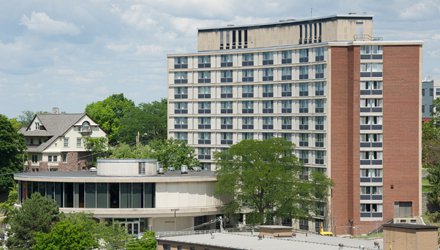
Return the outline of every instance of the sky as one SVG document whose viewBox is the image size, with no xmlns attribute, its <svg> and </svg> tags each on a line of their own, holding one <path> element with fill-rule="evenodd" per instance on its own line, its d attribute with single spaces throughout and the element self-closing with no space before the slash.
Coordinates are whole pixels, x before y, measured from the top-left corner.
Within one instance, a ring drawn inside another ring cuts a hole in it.
<svg viewBox="0 0 440 250">
<path fill-rule="evenodd" d="M 374 15 L 374 34 L 387 40 L 423 40 L 423 76 L 440 80 L 440 0 L 295 0 L 134 0 L 130 1 L 92 0 L 71 1 L 53 0 L 20 0 L 14 1 L 0 0 L 0 113 L 12 118 L 17 117 L 24 111 L 51 111 L 54 106 L 64 112 L 75 113 L 83 112 L 87 104 L 101 100 L 115 93 L 122 93 L 137 104 L 159 100 L 166 97 L 167 81 L 166 55 L 172 53 L 195 53 L 197 28 L 272 22 L 292 18 L 296 19 L 325 16 L 354 12 Z"/>
</svg>

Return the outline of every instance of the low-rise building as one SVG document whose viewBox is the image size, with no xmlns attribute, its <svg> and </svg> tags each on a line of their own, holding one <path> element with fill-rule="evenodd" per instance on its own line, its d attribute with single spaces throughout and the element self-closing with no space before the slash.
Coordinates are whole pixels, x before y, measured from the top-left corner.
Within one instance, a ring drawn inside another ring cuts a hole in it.
<svg viewBox="0 0 440 250">
<path fill-rule="evenodd" d="M 36 114 L 29 126 L 19 131 L 24 135 L 27 148 L 27 159 L 24 167 L 25 171 L 31 171 L 35 172 L 42 171 L 75 171 L 85 169 L 89 166 L 92 156 L 88 150 L 84 147 L 84 137 L 90 137 L 94 138 L 101 137 L 106 137 L 106 133 L 101 129 L 97 123 L 84 113 L 72 114 L 60 113 L 58 109 L 54 109 L 52 114 Z"/>
<path fill-rule="evenodd" d="M 126 226 L 129 233 L 134 234 L 142 233 L 146 230 L 152 230 L 157 232 L 183 230 L 190 230 L 199 225 L 215 219 L 221 212 L 223 202 L 214 195 L 214 186 L 217 180 L 213 172 L 209 171 L 168 171 L 162 174 L 157 172 L 158 165 L 156 160 L 142 159 L 117 159 L 102 160 L 98 159 L 96 171 L 46 172 L 30 172 L 15 174 L 14 179 L 18 181 L 19 189 L 19 203 L 29 198 L 32 193 L 38 192 L 47 197 L 56 201 L 61 211 L 66 213 L 75 212 L 81 212 L 92 213 L 95 218 L 117 222 Z"/>
</svg>

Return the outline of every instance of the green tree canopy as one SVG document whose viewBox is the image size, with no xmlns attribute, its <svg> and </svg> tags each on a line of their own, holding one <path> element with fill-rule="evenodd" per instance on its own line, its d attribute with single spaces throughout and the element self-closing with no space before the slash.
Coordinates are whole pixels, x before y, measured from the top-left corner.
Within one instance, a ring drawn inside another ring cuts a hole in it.
<svg viewBox="0 0 440 250">
<path fill-rule="evenodd" d="M 179 140 L 171 139 L 166 140 L 160 140 L 152 141 L 149 145 L 152 151 L 152 157 L 158 160 L 166 170 L 168 167 L 174 167 L 179 170 L 182 165 L 187 165 L 190 169 L 200 165 L 200 163 L 196 157 L 195 153 L 194 148 L 190 147 L 186 142 Z"/>
<path fill-rule="evenodd" d="M 95 102 L 87 105 L 85 111 L 94 121 L 98 123 L 103 130 L 108 134 L 109 142 L 112 145 L 116 144 L 119 131 L 121 129 L 121 125 L 120 120 L 128 110 L 132 109 L 135 105 L 133 101 L 125 98 L 123 94 L 114 94 L 101 101 Z"/>
<path fill-rule="evenodd" d="M 123 143 L 120 144 L 112 148 L 110 158 L 122 159 L 126 159 L 130 158 L 139 159 L 152 158 L 152 153 L 150 147 L 147 145 L 141 145 L 141 144 L 133 146 Z"/>
<path fill-rule="evenodd" d="M 427 170 L 429 174 L 428 174 L 427 178 L 430 184 L 431 184 L 429 193 L 428 194 L 428 203 L 430 207 L 430 210 L 437 210 L 437 212 L 440 208 L 440 161 L 435 164 L 430 166 Z"/>
<path fill-rule="evenodd" d="M 140 239 L 132 239 L 127 245 L 126 249 L 129 250 L 154 250 L 156 249 L 157 241 L 155 237 L 155 233 L 152 231 L 146 231 Z"/>
<path fill-rule="evenodd" d="M 216 193 L 228 201 L 225 207 L 225 214 L 234 214 L 244 207 L 250 208 L 253 212 L 249 215 L 255 223 L 262 223 L 271 224 L 274 216 L 281 218 L 306 218 L 317 212 L 317 203 L 324 200 L 327 196 L 331 181 L 324 174 L 317 172 L 313 173 L 311 181 L 301 179 L 304 168 L 293 152 L 295 147 L 292 143 L 280 138 L 274 138 L 266 141 L 246 140 L 232 146 L 227 150 L 217 153 L 215 157 L 218 168 L 217 175 Z"/>
<path fill-rule="evenodd" d="M 23 136 L 17 132 L 7 117 L 3 115 L 0 115 L 0 169 L 2 174 L 0 177 L 0 192 L 5 193 L 14 185 L 13 174 L 19 172 L 23 171 L 24 157 L 24 152 L 26 148 Z"/>
<path fill-rule="evenodd" d="M 152 140 L 162 140 L 167 138 L 167 102 L 165 98 L 160 101 L 155 101 L 151 103 L 140 103 L 137 107 L 133 107 L 125 113 L 120 122 L 121 126 L 118 137 L 118 141 L 130 144 L 135 144 L 137 135 L 139 138 L 139 142 L 146 144 Z"/>
<path fill-rule="evenodd" d="M 54 224 L 59 218 L 59 210 L 55 201 L 56 200 L 51 200 L 44 197 L 39 193 L 33 193 L 30 199 L 24 201 L 21 208 L 14 211 L 8 215 L 8 220 L 10 225 L 9 234 L 10 236 L 7 241 L 8 248 L 13 249 L 32 249 L 35 243 L 34 237 L 37 232 L 48 233 Z"/>
</svg>

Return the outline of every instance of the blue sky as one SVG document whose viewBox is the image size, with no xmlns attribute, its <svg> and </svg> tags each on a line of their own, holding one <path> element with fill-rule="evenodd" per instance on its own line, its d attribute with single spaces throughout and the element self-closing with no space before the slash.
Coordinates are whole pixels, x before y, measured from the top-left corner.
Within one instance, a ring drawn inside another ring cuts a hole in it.
<svg viewBox="0 0 440 250">
<path fill-rule="evenodd" d="M 55 106 L 66 112 L 83 112 L 85 107 L 89 103 L 100 100 L 114 93 L 122 93 L 137 103 L 154 101 L 166 96 L 166 57 L 167 53 L 194 52 L 196 47 L 196 32 L 198 28 L 236 24 L 262 23 L 291 18 L 309 18 L 312 12 L 315 17 L 352 12 L 373 14 L 375 22 L 375 35 L 380 36 L 387 40 L 423 40 L 423 76 L 430 76 L 440 80 L 440 0 L 368 0 L 336 0 L 332 1 L 316 0 L 301 1 L 297 0 L 225 0 L 221 1 L 207 0 L 139 0 L 127 1 L 93 0 L 71 1 L 41 0 L 37 1 L 17 0 L 19 1 L 2 1 L 0 11 L 0 113 L 14 118 L 26 110 L 37 111 L 49 111 Z"/>
</svg>

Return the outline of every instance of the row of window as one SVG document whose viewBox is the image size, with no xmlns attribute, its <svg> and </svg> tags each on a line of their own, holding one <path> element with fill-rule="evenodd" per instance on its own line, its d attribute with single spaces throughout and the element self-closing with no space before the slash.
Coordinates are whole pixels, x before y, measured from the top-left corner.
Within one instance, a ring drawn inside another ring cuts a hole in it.
<svg viewBox="0 0 440 250">
<path fill-rule="evenodd" d="M 241 90 L 241 97 L 257 97 L 256 92 L 260 92 L 261 88 L 261 97 L 291 97 L 295 92 L 297 96 L 308 96 L 312 94 L 316 96 L 324 96 L 324 82 L 318 82 L 314 84 L 314 91 L 310 90 L 312 83 L 299 83 L 296 88 L 290 83 L 283 83 L 278 86 L 273 84 L 267 84 L 259 86 L 250 85 L 238 86 L 220 86 L 220 98 L 234 98 L 234 89 L 235 89 L 236 94 L 238 90 Z M 212 92 L 218 89 L 218 87 L 202 86 L 197 87 L 197 98 L 213 98 Z M 188 92 L 188 87 L 174 87 L 174 99 L 186 99 L 189 97 Z M 279 90 L 278 94 L 275 90 Z"/>
<path fill-rule="evenodd" d="M 220 55 L 220 67 L 247 66 L 252 66 L 256 65 L 257 57 L 261 56 L 262 60 L 261 65 L 272 65 L 277 64 L 277 60 L 273 60 L 279 55 L 281 57 L 278 63 L 285 64 L 291 64 L 294 57 L 298 58 L 297 62 L 309 62 L 311 57 L 311 52 L 314 51 L 314 58 L 316 62 L 324 61 L 324 47 L 320 47 L 312 49 L 307 48 L 298 50 L 297 52 L 293 50 L 287 50 L 279 52 L 271 52 L 251 53 L 247 53 L 241 54 L 241 63 L 242 64 L 238 65 L 238 60 L 235 60 L 236 64 L 234 66 L 234 59 L 239 59 L 238 55 L 228 54 Z M 217 57 L 215 56 L 206 55 L 202 56 L 198 56 L 193 58 L 196 59 L 198 68 L 210 68 L 212 65 L 212 59 Z M 188 57 L 185 56 L 181 57 L 174 57 L 174 68 L 179 69 L 188 68 Z"/>
<path fill-rule="evenodd" d="M 300 130 L 308 130 L 313 128 L 308 124 L 310 124 L 309 120 L 314 119 L 314 126 L 315 130 L 324 130 L 324 116 L 310 117 L 305 116 L 303 117 L 296 117 L 296 122 L 294 117 L 264 117 L 260 118 L 250 117 L 235 118 L 237 119 L 241 119 L 241 129 L 257 129 L 257 126 L 253 126 L 256 124 L 256 120 L 260 123 L 262 123 L 262 129 L 274 129 L 275 122 L 281 125 L 281 129 L 294 129 L 293 123 L 295 122 Z M 174 117 L 174 129 L 188 129 L 188 117 Z M 211 122 L 211 117 L 199 117 L 197 129 L 213 129 L 214 126 L 210 127 L 213 122 Z M 233 122 L 233 117 L 220 117 L 220 129 L 234 129 Z"/>
<path fill-rule="evenodd" d="M 303 113 L 308 113 L 312 111 L 315 113 L 324 113 L 325 103 L 324 99 L 317 99 L 313 100 L 314 105 L 314 110 L 309 108 L 309 104 L 312 103 L 312 100 L 303 99 L 301 100 L 284 100 L 276 102 L 272 100 L 262 101 L 243 101 L 239 102 L 241 109 L 242 114 L 265 113 L 274 113 L 274 110 L 281 109 L 281 113 L 290 113 L 294 112 Z M 219 113 L 217 112 L 212 112 L 212 107 L 211 102 L 197 102 L 197 110 L 198 114 L 204 114 Z M 225 101 L 220 103 L 220 113 L 224 114 L 228 114 L 237 113 L 236 110 L 234 113 L 233 106 L 234 106 L 232 101 Z M 174 114 L 188 114 L 188 102 L 174 102 Z M 262 104 L 262 108 L 257 111 L 256 107 L 260 103 Z M 361 124 L 371 124 L 367 118 L 366 123 L 361 120 Z"/>
<path fill-rule="evenodd" d="M 274 81 L 274 75 L 277 75 L 277 71 L 281 73 L 281 79 L 277 80 L 293 80 L 294 71 L 298 71 L 298 79 L 309 79 L 312 72 L 309 70 L 314 69 L 314 79 L 324 79 L 324 74 L 325 64 L 318 64 L 313 66 L 299 66 L 294 68 L 292 67 L 286 67 L 278 69 L 268 68 L 258 70 L 256 69 L 245 69 L 239 70 L 241 73 L 241 82 L 268 81 Z M 197 74 L 197 83 L 209 83 L 213 82 L 212 77 L 211 71 L 198 71 Z M 188 83 L 188 72 L 184 71 L 182 72 L 174 72 L 174 84 L 184 84 Z M 233 70 L 224 70 L 220 72 L 220 83 L 228 83 L 233 82 Z M 255 71 L 260 71 L 261 78 L 256 79 L 257 74 L 254 74 Z"/>
</svg>

